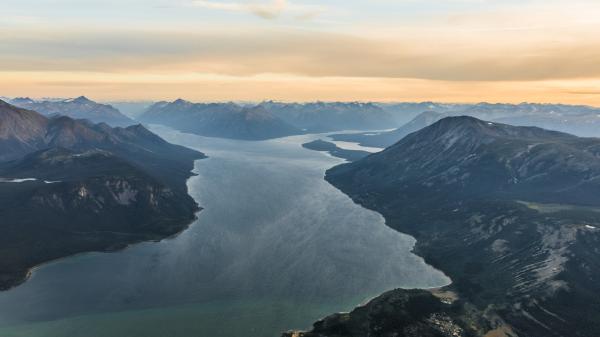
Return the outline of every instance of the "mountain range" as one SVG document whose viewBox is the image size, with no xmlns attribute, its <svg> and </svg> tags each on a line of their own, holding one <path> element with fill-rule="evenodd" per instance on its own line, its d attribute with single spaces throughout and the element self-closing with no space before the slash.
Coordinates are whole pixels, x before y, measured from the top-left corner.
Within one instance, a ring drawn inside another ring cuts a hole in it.
<svg viewBox="0 0 600 337">
<path fill-rule="evenodd" d="M 185 132 L 189 132 L 205 136 L 249 140 L 262 140 L 306 133 L 334 131 L 353 129 L 383 129 L 396 125 L 392 116 L 376 105 L 368 103 L 281 103 L 269 101 L 254 105 L 241 105 L 233 103 L 194 103 L 179 99 L 173 102 L 160 102 L 153 105 L 138 118 L 143 122 L 161 124 L 169 126 Z"/>
<path fill-rule="evenodd" d="M 387 109 L 395 109 L 396 115 L 402 114 L 411 117 L 417 109 L 423 109 L 421 113 L 404 125 L 392 131 L 375 133 L 341 134 L 332 136 L 336 140 L 357 142 L 364 146 L 379 147 L 384 148 L 393 144 L 409 134 L 434 123 L 442 118 L 454 116 L 470 116 L 489 121 L 520 126 L 536 126 L 551 130 L 564 132 L 586 137 L 600 137 L 600 109 L 586 106 L 555 104 L 533 104 L 529 103 L 515 104 L 492 104 L 488 103 L 470 104 L 443 104 L 429 102 L 425 103 L 405 103 L 386 106 Z"/>
<path fill-rule="evenodd" d="M 198 206 L 187 193 L 186 183 L 195 160 L 205 157 L 202 153 L 168 143 L 140 125 L 113 128 L 105 124 L 94 124 L 86 120 L 77 120 L 64 116 L 50 117 L 0 101 L 0 234 L 0 289 L 7 289 L 25 280 L 30 268 L 43 262 L 81 252 L 111 250 L 144 240 L 158 240 L 181 231 L 195 218 Z"/>
<path fill-rule="evenodd" d="M 77 119 L 86 119 L 94 123 L 105 123 L 114 126 L 127 126 L 135 124 L 133 120 L 123 114 L 112 106 L 95 102 L 83 96 L 74 99 L 54 100 L 34 100 L 30 98 L 16 98 L 11 100 L 10 103 L 19 107 L 35 111 L 47 116 L 65 116 Z"/>
<path fill-rule="evenodd" d="M 153 105 L 138 118 L 146 123 L 162 124 L 184 132 L 188 132 L 204 136 L 248 140 L 261 140 L 299 134 L 303 132 L 285 122 L 260 106 L 243 106 L 233 103 L 193 103 L 180 99 L 173 102 L 160 102 Z"/>
<path fill-rule="evenodd" d="M 304 103 L 284 103 L 268 101 L 258 105 L 293 126 L 309 133 L 316 133 L 345 130 L 375 130 L 388 129 L 392 126 L 399 125 L 395 121 L 392 115 L 373 103 L 345 102 L 336 102 L 328 103 L 324 102 Z"/>
<path fill-rule="evenodd" d="M 355 162 L 341 165 L 327 171 L 326 179 L 351 197 L 354 201 L 383 215 L 388 225 L 417 238 L 415 252 L 424 257 L 427 262 L 446 273 L 454 281 L 450 287 L 470 309 L 471 314 L 486 320 L 490 330 L 494 332 L 511 330 L 514 335 L 531 337 L 544 336 L 599 336 L 600 330 L 600 260 L 600 138 L 585 138 L 535 127 L 521 127 L 480 120 L 472 117 L 447 117 L 407 136 L 385 150 Z M 396 330 L 389 327 L 373 336 L 391 336 Z M 374 318 L 366 316 L 355 324 L 370 325 Z M 345 334 L 325 333 L 317 336 L 346 336 Z"/>
</svg>

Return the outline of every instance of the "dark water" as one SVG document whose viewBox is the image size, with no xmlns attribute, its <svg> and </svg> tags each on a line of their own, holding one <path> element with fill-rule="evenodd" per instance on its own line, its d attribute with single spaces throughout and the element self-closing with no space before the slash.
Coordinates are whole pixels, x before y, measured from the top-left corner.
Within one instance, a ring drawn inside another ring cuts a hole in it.
<svg viewBox="0 0 600 337">
<path fill-rule="evenodd" d="M 415 239 L 387 228 L 379 214 L 362 208 L 323 180 L 324 171 L 342 161 L 304 148 L 300 145 L 318 136 L 302 136 L 262 142 L 250 142 L 215 139 L 183 134 L 164 128 L 154 129 L 169 141 L 199 149 L 211 157 L 196 163 L 195 172 L 199 174 L 188 181 L 190 193 L 204 209 L 191 227 L 177 237 L 157 243 L 143 243 L 115 253 L 89 253 L 53 262 L 37 269 L 30 280 L 22 286 L 0 294 L 0 336 L 87 336 L 128 337 L 203 336 L 210 337 L 231 336 L 270 337 L 290 328 L 306 328 L 315 320 L 329 313 L 349 310 L 369 298 L 389 289 L 400 287 L 434 287 L 447 284 L 449 280 L 410 252 Z"/>
</svg>

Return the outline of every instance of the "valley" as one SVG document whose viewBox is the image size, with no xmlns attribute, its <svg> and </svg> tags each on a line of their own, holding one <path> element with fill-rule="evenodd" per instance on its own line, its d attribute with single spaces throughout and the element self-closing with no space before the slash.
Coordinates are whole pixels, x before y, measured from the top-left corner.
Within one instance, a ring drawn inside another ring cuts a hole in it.
<svg viewBox="0 0 600 337">
<path fill-rule="evenodd" d="M 402 127 L 389 131 L 332 131 L 314 134 L 285 124 L 333 112 L 307 113 L 306 106 L 341 109 L 339 119 L 364 105 L 285 105 L 268 102 L 250 108 L 232 103 L 197 104 L 179 100 L 172 103 L 157 103 L 139 118 L 160 123 L 119 127 L 61 116 L 45 116 L 1 102 L 0 209 L 4 218 L 1 268 L 0 333 L 10 336 L 77 336 L 84 327 L 88 336 L 161 336 L 160 327 L 147 322 L 181 326 L 174 336 L 197 334 L 215 336 L 276 336 L 292 327 L 306 332 L 291 331 L 283 336 L 350 337 L 404 331 L 406 336 L 567 336 L 570 331 L 582 337 L 592 337 L 597 330 L 596 299 L 589 292 L 600 291 L 595 285 L 599 220 L 600 142 L 595 138 L 585 138 L 535 127 L 520 127 L 463 116 L 451 117 L 424 111 Z M 190 117 L 211 132 L 188 129 Z M 57 296 L 67 296 L 71 301 L 56 306 Z M 586 307 L 589 315 L 581 315 L 573 306 Z M 182 124 L 168 126 L 181 115 Z"/>
<path fill-rule="evenodd" d="M 600 0 L 425 0 L 381 1 L 251 0 L 3 0 L 0 22 L 0 337 L 600 337 Z"/>
<path fill-rule="evenodd" d="M 84 254 L 47 264 L 35 270 L 30 279 L 20 286 L 0 294 L 0 336 L 78 336 L 84 331 L 87 336 L 163 336 L 166 330 L 170 336 L 234 336 L 242 334 L 255 337 L 278 336 L 283 330 L 307 328 L 314 321 L 332 312 L 348 311 L 358 304 L 396 287 L 417 288 L 439 287 L 450 283 L 445 275 L 429 266 L 411 252 L 415 240 L 387 227 L 380 215 L 356 205 L 346 196 L 323 180 L 325 170 L 343 161 L 302 147 L 301 144 L 321 138 L 326 135 L 304 135 L 259 142 L 251 142 L 205 137 L 182 133 L 160 126 L 153 126 L 151 130 L 169 142 L 201 150 L 209 158 L 196 161 L 193 175 L 187 183 L 189 192 L 203 209 L 190 227 L 175 237 L 158 242 L 140 243 L 118 252 Z"/>
</svg>

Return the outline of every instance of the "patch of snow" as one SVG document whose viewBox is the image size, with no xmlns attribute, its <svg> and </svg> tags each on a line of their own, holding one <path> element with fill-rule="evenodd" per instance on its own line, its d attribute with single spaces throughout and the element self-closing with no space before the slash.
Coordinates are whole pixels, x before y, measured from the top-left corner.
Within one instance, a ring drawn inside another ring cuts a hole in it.
<svg viewBox="0 0 600 337">
<path fill-rule="evenodd" d="M 59 183 L 62 181 L 52 181 L 44 180 L 45 185 L 46 184 L 50 184 Z"/>
<path fill-rule="evenodd" d="M 10 179 L 0 178 L 0 183 L 19 183 L 31 181 L 35 181 L 38 179 L 34 178 L 30 178 Z"/>
</svg>

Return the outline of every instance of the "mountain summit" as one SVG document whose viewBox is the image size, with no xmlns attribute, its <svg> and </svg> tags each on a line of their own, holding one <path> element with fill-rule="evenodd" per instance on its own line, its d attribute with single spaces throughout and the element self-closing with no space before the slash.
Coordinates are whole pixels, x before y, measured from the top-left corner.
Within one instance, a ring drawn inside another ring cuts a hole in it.
<svg viewBox="0 0 600 337">
<path fill-rule="evenodd" d="M 399 142 L 380 153 L 371 156 L 350 166 L 345 166 L 332 170 L 342 176 L 345 169 L 353 171 L 360 185 L 363 177 L 371 183 L 391 186 L 430 186 L 433 198 L 443 198 L 442 191 L 454 195 L 461 194 L 473 196 L 480 195 L 508 198 L 535 199 L 546 202 L 575 201 L 600 204 L 600 194 L 591 192 L 600 187 L 600 140 L 581 138 L 567 134 L 533 127 L 518 127 L 502 124 L 482 121 L 472 117 L 447 117 L 432 125 L 405 137 Z M 395 177 L 392 181 L 385 177 Z"/>
</svg>

